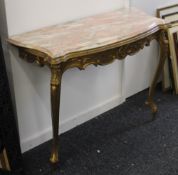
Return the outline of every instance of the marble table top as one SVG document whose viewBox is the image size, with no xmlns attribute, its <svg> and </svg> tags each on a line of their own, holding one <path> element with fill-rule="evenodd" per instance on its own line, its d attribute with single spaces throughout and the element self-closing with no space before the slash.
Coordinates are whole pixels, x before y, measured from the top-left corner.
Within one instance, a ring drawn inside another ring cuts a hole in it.
<svg viewBox="0 0 178 175">
<path fill-rule="evenodd" d="M 48 55 L 52 59 L 58 59 L 58 62 L 60 62 L 60 58 L 64 58 L 62 60 L 63 62 L 66 55 L 66 58 L 68 54 L 75 52 L 87 50 L 105 46 L 110 44 L 119 42 L 138 35 L 148 31 L 153 28 L 159 25 L 164 24 L 164 20 L 154 17 L 150 16 L 143 12 L 135 8 L 123 8 L 118 10 L 97 15 L 62 24 L 55 25 L 43 28 L 29 32 L 14 36 L 11 36 L 8 41 L 12 44 L 18 46 L 36 50 L 44 53 Z"/>
</svg>

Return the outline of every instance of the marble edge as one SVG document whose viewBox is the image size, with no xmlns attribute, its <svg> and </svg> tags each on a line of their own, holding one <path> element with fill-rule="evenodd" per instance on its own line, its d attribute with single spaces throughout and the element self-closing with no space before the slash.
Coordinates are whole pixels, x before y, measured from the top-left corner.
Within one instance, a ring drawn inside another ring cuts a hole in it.
<svg viewBox="0 0 178 175">
<path fill-rule="evenodd" d="M 44 48 L 35 46 L 33 45 L 29 45 L 23 44 L 17 41 L 10 38 L 7 39 L 8 42 L 16 47 L 23 48 L 28 50 L 29 49 L 37 51 L 43 54 L 46 54 L 49 59 L 48 63 L 55 64 L 59 64 L 75 57 L 83 56 L 87 54 L 92 54 L 103 51 L 107 50 L 112 49 L 115 47 L 120 47 L 120 45 L 123 45 L 132 42 L 136 41 L 137 39 L 141 39 L 154 33 L 161 29 L 164 26 L 168 26 L 164 23 L 160 24 L 158 24 L 143 33 L 141 33 L 138 35 L 131 38 L 126 39 L 121 41 L 119 41 L 109 44 L 98 47 L 85 50 L 79 50 L 75 52 L 70 52 L 65 54 L 58 57 L 54 56 L 50 51 Z"/>
<path fill-rule="evenodd" d="M 42 53 L 47 55 L 48 57 L 53 58 L 54 58 L 53 54 L 48 50 L 44 48 L 32 45 L 30 45 L 22 44 L 22 43 L 17 41 L 10 38 L 9 39 L 8 37 L 7 42 L 15 46 L 16 47 L 20 47 L 26 49 L 30 49 L 35 50 Z"/>
</svg>

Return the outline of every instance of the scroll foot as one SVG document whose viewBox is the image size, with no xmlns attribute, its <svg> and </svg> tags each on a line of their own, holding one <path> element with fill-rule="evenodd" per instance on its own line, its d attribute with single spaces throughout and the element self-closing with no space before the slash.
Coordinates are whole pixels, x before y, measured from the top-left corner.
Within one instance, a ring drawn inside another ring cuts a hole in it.
<svg viewBox="0 0 178 175">
<path fill-rule="evenodd" d="M 59 162 L 58 153 L 59 152 L 53 152 L 51 153 L 50 162 L 53 164 L 55 164 Z"/>
<path fill-rule="evenodd" d="M 144 103 L 147 105 L 151 108 L 152 113 L 155 114 L 158 112 L 158 108 L 156 104 L 155 104 L 153 100 L 149 100 L 149 99 Z"/>
</svg>

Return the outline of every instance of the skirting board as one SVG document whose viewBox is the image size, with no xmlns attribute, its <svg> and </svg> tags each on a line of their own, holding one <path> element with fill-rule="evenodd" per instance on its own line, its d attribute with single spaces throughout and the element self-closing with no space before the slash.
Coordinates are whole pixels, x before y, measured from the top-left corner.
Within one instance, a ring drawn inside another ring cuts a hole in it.
<svg viewBox="0 0 178 175">
<path fill-rule="evenodd" d="M 123 103 L 125 100 L 126 99 L 121 96 L 116 96 L 104 102 L 93 107 L 86 111 L 82 112 L 75 116 L 73 116 L 69 119 L 61 122 L 60 125 L 60 134 L 61 134 L 83 123 L 113 108 Z M 52 130 L 51 128 L 47 128 L 47 129 L 31 137 L 21 141 L 21 146 L 22 152 L 25 152 L 47 141 L 51 139 L 52 137 Z"/>
</svg>

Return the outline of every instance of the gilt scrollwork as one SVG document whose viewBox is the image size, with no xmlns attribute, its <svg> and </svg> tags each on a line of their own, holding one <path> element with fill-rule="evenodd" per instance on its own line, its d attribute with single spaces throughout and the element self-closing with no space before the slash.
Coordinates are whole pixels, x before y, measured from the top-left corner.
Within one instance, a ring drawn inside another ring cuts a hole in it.
<svg viewBox="0 0 178 175">
<path fill-rule="evenodd" d="M 57 64 L 55 62 L 54 64 L 50 63 L 48 58 L 46 55 L 42 55 L 37 52 L 30 49 L 19 48 L 19 56 L 30 63 L 36 62 L 39 66 L 49 65 L 47 66 L 51 67 L 51 65 L 55 65 L 59 67 L 64 72 L 69 69 L 72 68 L 78 68 L 81 70 L 85 69 L 87 66 L 92 65 L 98 66 L 99 65 L 106 65 L 112 63 L 115 59 L 121 60 L 125 58 L 126 58 L 126 56 L 130 55 L 130 56 L 135 54 L 145 47 L 145 46 L 149 46 L 151 41 L 155 39 L 159 40 L 159 36 L 158 33 L 160 32 L 157 32 L 153 34 L 133 42 L 126 44 L 124 44 L 118 47 L 100 52 L 92 54 L 81 56 L 75 57 L 62 62 Z"/>
<path fill-rule="evenodd" d="M 45 56 L 41 56 L 37 54 L 31 53 L 31 50 L 30 49 L 28 50 L 21 48 L 19 48 L 19 57 L 26 61 L 30 63 L 35 63 L 41 67 L 43 67 L 43 66 L 48 64 L 47 62 L 47 58 Z"/>
<path fill-rule="evenodd" d="M 139 40 L 122 46 L 102 52 L 97 53 L 75 58 L 70 59 L 65 62 L 61 63 L 63 70 L 64 71 L 65 71 L 70 68 L 74 68 L 75 67 L 80 69 L 81 70 L 85 69 L 87 66 L 92 65 L 96 65 L 94 66 L 101 65 L 106 65 L 112 63 L 115 59 L 121 60 L 126 58 L 126 56 L 130 55 L 130 56 L 135 54 L 145 47 L 145 46 L 149 46 L 151 41 L 154 39 L 157 39 L 158 35 L 157 33 L 154 34 L 149 36 L 145 38 Z"/>
</svg>

